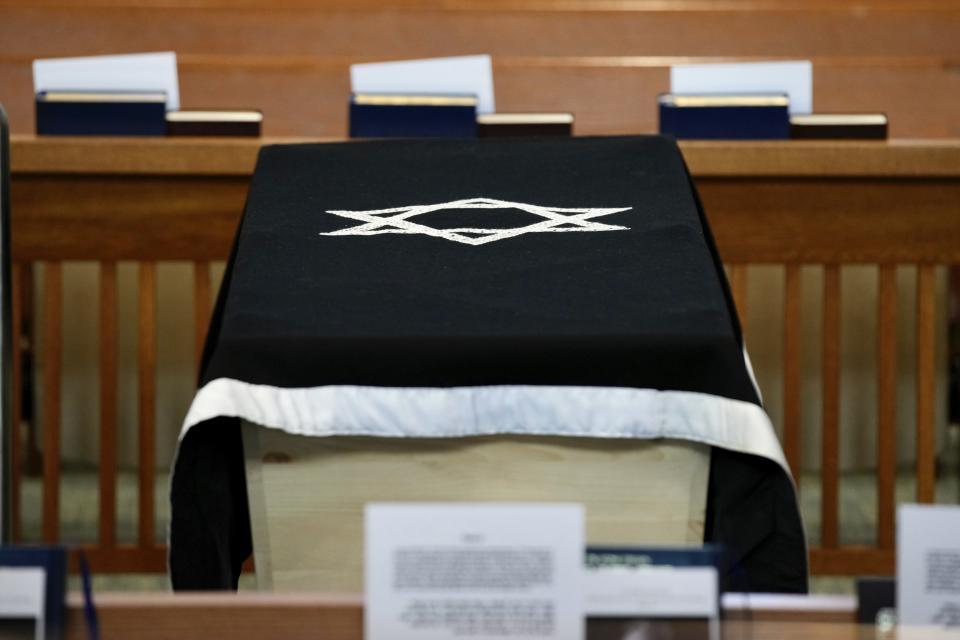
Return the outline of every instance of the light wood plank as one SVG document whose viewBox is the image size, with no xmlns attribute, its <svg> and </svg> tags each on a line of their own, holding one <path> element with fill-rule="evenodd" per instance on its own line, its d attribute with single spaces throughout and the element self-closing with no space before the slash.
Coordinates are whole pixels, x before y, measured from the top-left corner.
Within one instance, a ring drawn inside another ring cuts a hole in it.
<svg viewBox="0 0 960 640">
<path fill-rule="evenodd" d="M 210 317 L 211 302 L 210 269 L 210 261 L 197 261 L 194 265 L 194 338 L 195 366 L 198 373 L 203 353 Z"/>
<path fill-rule="evenodd" d="M 892 139 L 885 142 L 867 141 L 678 141 L 685 159 L 694 177 L 847 177 L 954 177 L 960 176 L 960 139 Z M 247 138 L 184 138 L 68 137 L 15 134 L 11 136 L 13 174 L 57 174 L 124 175 L 251 176 L 259 151 L 263 145 L 344 141 L 343 137 L 312 136 Z"/>
<path fill-rule="evenodd" d="M 837 265 L 827 265 L 824 270 L 824 276 L 822 377 L 823 391 L 821 458 L 821 548 L 834 549 L 838 543 L 838 528 L 839 445 L 840 365 L 841 288 L 840 269 Z"/>
<path fill-rule="evenodd" d="M 138 541 L 140 548 L 151 548 L 154 543 L 155 420 L 156 396 L 156 264 L 152 262 L 142 262 L 139 267 L 138 320 L 138 396 L 139 400 L 138 459 Z"/>
<path fill-rule="evenodd" d="M 483 501 L 574 502 L 586 505 L 585 537 L 591 544 L 615 544 L 628 539 L 636 544 L 686 545 L 702 543 L 709 467 L 709 446 L 669 439 L 655 441 L 509 435 L 468 438 L 380 438 L 346 437 L 312 438 L 246 424 L 242 425 L 248 479 L 251 522 L 259 588 L 280 591 L 355 591 L 363 587 L 363 506 L 369 502 L 447 501 Z M 312 490 L 301 490 L 306 482 Z"/>
<path fill-rule="evenodd" d="M 935 501 L 936 480 L 935 475 L 935 434 L 934 411 L 936 373 L 935 368 L 935 324 L 936 320 L 935 277 L 935 266 L 927 264 L 918 265 L 917 284 L 916 336 L 917 395 L 916 454 L 917 502 L 930 503 Z"/>
<path fill-rule="evenodd" d="M 926 180 L 872 178 L 782 179 L 743 176 L 739 178 L 694 177 L 722 258 L 731 263 L 809 263 L 832 264 L 867 263 L 960 263 L 960 229 L 956 211 L 945 204 L 960 201 L 960 179 Z"/>
<path fill-rule="evenodd" d="M 101 546 L 109 548 L 116 544 L 117 441 L 118 373 L 117 271 L 115 262 L 103 262 L 100 266 L 100 316 L 99 320 L 100 392 L 100 446 L 99 475 L 99 538 Z"/>
<path fill-rule="evenodd" d="M 802 329 L 800 265 L 788 264 L 785 268 L 785 276 L 783 346 L 784 423 L 783 428 L 784 452 L 794 478 L 798 482 L 802 464 L 802 445 L 800 433 L 801 406 L 800 402 L 801 386 L 801 333 Z"/>
<path fill-rule="evenodd" d="M 11 265 L 11 335 L 12 341 L 10 346 L 12 367 L 11 412 L 12 431 L 10 441 L 11 450 L 9 459 L 11 464 L 10 477 L 10 541 L 15 544 L 19 542 L 21 537 L 21 521 L 22 451 L 23 444 L 21 440 L 23 372 L 22 363 L 22 326 L 23 306 L 22 302 L 23 272 L 31 266 L 14 261 Z"/>
<path fill-rule="evenodd" d="M 892 549 L 894 545 L 895 530 L 896 418 L 896 360 L 897 338 L 896 330 L 897 298 L 896 265 L 884 264 L 879 267 L 878 320 L 878 379 L 877 392 L 878 400 L 877 465 L 877 507 L 878 547 L 884 550 Z"/>
<path fill-rule="evenodd" d="M 62 333 L 62 271 L 60 262 L 47 262 L 44 266 L 44 285 L 43 400 L 43 483 L 42 538 L 45 543 L 56 543 L 59 539 L 60 457 Z"/>
</svg>

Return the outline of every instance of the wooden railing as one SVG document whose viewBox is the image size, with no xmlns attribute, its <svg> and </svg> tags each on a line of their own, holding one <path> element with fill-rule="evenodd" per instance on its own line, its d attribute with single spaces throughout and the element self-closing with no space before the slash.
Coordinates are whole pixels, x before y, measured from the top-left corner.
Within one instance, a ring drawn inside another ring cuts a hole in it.
<svg viewBox="0 0 960 640">
<path fill-rule="evenodd" d="M 810 551 L 812 570 L 824 574 L 890 574 L 894 567 L 894 440 L 898 427 L 895 420 L 897 266 L 917 264 L 917 501 L 928 502 L 934 499 L 933 353 L 935 308 L 934 269 L 960 263 L 960 141 L 882 143 L 686 143 L 682 145 L 724 259 L 730 266 L 730 282 L 742 316 L 752 301 L 746 300 L 748 264 L 785 264 L 783 445 L 793 470 L 802 468 L 800 383 L 802 291 L 800 268 L 819 264 L 824 270 L 823 340 L 822 542 Z M 41 401 L 44 456 L 43 539 L 59 540 L 58 510 L 60 415 L 59 397 L 63 290 L 60 264 L 67 259 L 99 262 L 100 498 L 99 541 L 88 549 L 95 571 L 163 571 L 164 547 L 154 536 L 154 418 L 156 406 L 156 263 L 173 260 L 193 262 L 193 312 L 183 309 L 183 322 L 193 322 L 196 353 L 200 351 L 210 309 L 211 292 L 210 262 L 226 259 L 259 146 L 267 140 L 65 139 L 13 137 L 13 244 L 15 283 L 21 283 L 31 264 L 42 263 L 43 391 Z M 840 364 L 841 266 L 851 264 L 879 265 L 879 291 L 877 470 L 878 531 L 876 544 L 858 547 L 840 546 L 838 511 Z M 117 444 L 117 261 L 138 261 L 138 480 L 140 504 L 136 544 L 120 546 L 114 536 Z M 19 325 L 25 309 L 16 304 L 13 321 Z"/>
</svg>

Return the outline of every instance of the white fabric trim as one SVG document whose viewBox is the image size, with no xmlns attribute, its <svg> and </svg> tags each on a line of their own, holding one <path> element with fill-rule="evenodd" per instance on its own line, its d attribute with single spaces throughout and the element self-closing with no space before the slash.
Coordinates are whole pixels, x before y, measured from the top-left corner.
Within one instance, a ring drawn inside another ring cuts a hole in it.
<svg viewBox="0 0 960 640">
<path fill-rule="evenodd" d="M 547 386 L 513 385 L 440 388 L 418 388 L 339 385 L 304 388 L 286 388 L 253 384 L 229 378 L 218 378 L 198 390 L 184 423 L 180 438 L 194 425 L 219 416 L 236 417 L 267 427 L 280 429 L 289 433 L 313 436 L 360 435 L 387 437 L 456 437 L 503 434 L 551 435 L 608 438 L 674 438 L 698 442 L 766 457 L 780 464 L 789 475 L 788 465 L 767 414 L 756 404 L 701 393 L 613 387 Z"/>
</svg>

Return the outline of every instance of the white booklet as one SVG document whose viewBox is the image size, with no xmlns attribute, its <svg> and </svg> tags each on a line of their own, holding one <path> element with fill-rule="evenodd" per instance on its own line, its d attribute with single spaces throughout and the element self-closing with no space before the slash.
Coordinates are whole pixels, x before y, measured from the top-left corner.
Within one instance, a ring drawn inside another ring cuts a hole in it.
<svg viewBox="0 0 960 640">
<path fill-rule="evenodd" d="M 960 635 L 960 505 L 928 505 L 910 504 L 900 506 L 898 510 L 897 561 L 897 615 L 899 624 L 909 626 L 933 626 L 950 629 Z"/>
<path fill-rule="evenodd" d="M 789 94 L 789 113 L 794 114 L 808 114 L 813 112 L 813 70 L 811 61 L 777 61 L 773 62 L 759 62 L 675 65 L 671 69 L 671 93 L 680 94 Z"/>
<path fill-rule="evenodd" d="M 474 55 L 401 61 L 355 64 L 350 67 L 352 93 L 475 95 L 478 100 L 477 113 L 482 114 L 495 113 L 494 87 L 491 55 Z"/>
<path fill-rule="evenodd" d="M 123 55 L 108 55 L 68 58 L 40 59 L 33 61 L 34 93 L 45 91 L 149 91 L 166 93 L 166 107 L 168 111 L 175 111 L 180 109 L 177 63 L 176 54 L 172 52 L 160 52 Z"/>
<path fill-rule="evenodd" d="M 585 625 L 581 592 L 584 560 L 584 507 L 575 504 L 477 503 L 383 503 L 367 505 L 365 516 L 365 639 L 370 640 L 436 640 L 452 638 L 486 640 L 520 637 L 530 640 L 583 640 Z"/>
</svg>

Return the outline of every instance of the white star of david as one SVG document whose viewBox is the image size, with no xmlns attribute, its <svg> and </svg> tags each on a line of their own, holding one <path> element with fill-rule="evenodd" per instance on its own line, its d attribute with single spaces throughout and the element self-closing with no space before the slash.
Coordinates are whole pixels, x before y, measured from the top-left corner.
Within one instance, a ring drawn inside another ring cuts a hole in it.
<svg viewBox="0 0 960 640">
<path fill-rule="evenodd" d="M 353 227 L 319 234 L 327 236 L 363 236 L 385 234 L 422 234 L 476 246 L 529 233 L 554 232 L 592 232 L 626 230 L 628 227 L 590 221 L 595 218 L 629 210 L 633 207 L 617 208 L 567 208 L 549 207 L 485 198 L 471 198 L 430 205 L 418 205 L 366 211 L 330 210 L 327 213 L 359 221 L 365 223 Z M 413 222 L 412 217 L 431 212 L 452 209 L 505 209 L 509 208 L 519 209 L 543 217 L 543 221 L 514 228 L 463 228 L 439 229 Z"/>
</svg>

